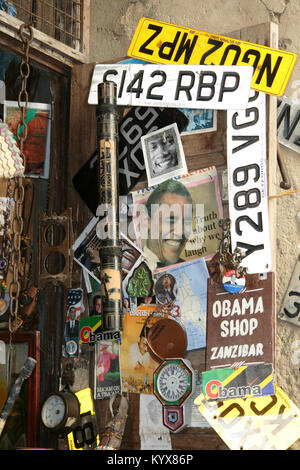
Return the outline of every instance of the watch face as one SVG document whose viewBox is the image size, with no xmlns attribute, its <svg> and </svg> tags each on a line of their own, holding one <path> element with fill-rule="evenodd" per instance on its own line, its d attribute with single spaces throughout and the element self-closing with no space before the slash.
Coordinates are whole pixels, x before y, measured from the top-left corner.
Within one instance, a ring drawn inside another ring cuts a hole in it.
<svg viewBox="0 0 300 470">
<path fill-rule="evenodd" d="M 185 393 L 187 389 L 188 383 L 188 375 L 186 371 L 178 364 L 170 363 L 165 366 L 161 371 L 158 377 L 157 386 L 158 391 L 161 397 L 165 400 L 169 402 L 175 402 L 182 398 Z"/>
<path fill-rule="evenodd" d="M 63 420 L 65 416 L 66 407 L 64 401 L 61 396 L 57 395 L 51 395 L 45 402 L 42 409 L 41 417 L 43 422 L 46 427 L 51 428 L 56 428 Z"/>
</svg>

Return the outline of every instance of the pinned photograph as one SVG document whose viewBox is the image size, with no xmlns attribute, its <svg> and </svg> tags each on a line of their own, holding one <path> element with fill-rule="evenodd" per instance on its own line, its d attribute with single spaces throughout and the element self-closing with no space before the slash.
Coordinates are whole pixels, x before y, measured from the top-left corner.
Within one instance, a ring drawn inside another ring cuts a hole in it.
<svg viewBox="0 0 300 470">
<path fill-rule="evenodd" d="M 99 289 L 98 291 L 92 292 L 87 295 L 88 299 L 89 315 L 92 316 L 98 316 L 102 314 L 102 301 L 101 292 Z"/>
<path fill-rule="evenodd" d="M 64 334 L 65 343 L 63 349 L 63 356 L 72 356 L 70 357 L 78 356 L 79 352 L 79 341 L 80 323 L 80 319 L 81 313 L 83 313 L 85 309 L 83 303 L 83 291 L 80 287 L 75 289 L 69 289 L 67 299 L 67 310 Z"/>
<path fill-rule="evenodd" d="M 209 109 L 190 109 L 180 108 L 180 111 L 187 117 L 189 121 L 187 125 L 180 134 L 181 136 L 208 132 L 212 132 L 217 130 L 217 111 Z"/>
<path fill-rule="evenodd" d="M 145 163 L 146 172 L 149 186 L 153 186 L 171 178 L 177 176 L 187 173 L 187 167 L 181 139 L 176 122 L 173 124 L 141 137 L 141 141 Z"/>
<path fill-rule="evenodd" d="M 217 252 L 221 238 L 221 230 L 218 222 L 222 217 L 223 211 L 216 168 L 212 166 L 208 168 L 197 170 L 186 175 L 170 179 L 156 186 L 148 188 L 143 188 L 132 193 L 134 204 L 133 219 L 137 238 L 136 242 L 139 248 L 142 249 L 145 260 L 151 270 L 181 263 L 202 257 L 209 259 Z"/>
<path fill-rule="evenodd" d="M 108 398 L 116 394 L 121 394 L 121 384 L 120 361 L 120 347 L 119 340 L 120 332 L 110 332 L 106 335 L 111 337 L 106 340 L 97 341 L 95 349 L 95 371 L 94 394 L 94 399 L 101 399 Z"/>
<path fill-rule="evenodd" d="M 51 128 L 51 105 L 43 103 L 28 103 L 28 108 L 26 114 L 25 121 L 27 125 L 27 137 L 24 143 L 23 152 L 25 156 L 26 165 L 25 170 L 25 175 L 31 177 L 49 178 L 50 156 Z M 22 125 L 19 129 L 21 114 L 17 101 L 4 101 L 4 119 L 9 129 L 13 134 L 16 140 L 22 132 Z"/>
<path fill-rule="evenodd" d="M 93 217 L 86 227 L 75 241 L 72 247 L 74 251 L 74 259 L 90 277 L 85 277 L 89 292 L 95 291 L 92 286 L 100 286 L 101 282 L 101 269 L 100 264 L 99 249 L 101 245 L 101 241 L 98 237 L 96 231 L 99 218 L 97 217 Z M 122 252 L 122 280 L 125 279 L 128 274 L 141 257 L 142 251 L 128 238 L 121 232 Z M 93 277 L 95 282 L 91 282 Z"/>
<path fill-rule="evenodd" d="M 122 392 L 138 393 L 153 394 L 153 374 L 159 364 L 152 355 L 148 347 L 148 335 L 151 327 L 158 321 L 162 319 L 164 315 L 156 311 L 156 305 L 141 305 L 134 311 L 127 312 L 124 316 L 122 338 L 122 343 L 120 347 L 120 356 L 122 375 Z"/>
</svg>

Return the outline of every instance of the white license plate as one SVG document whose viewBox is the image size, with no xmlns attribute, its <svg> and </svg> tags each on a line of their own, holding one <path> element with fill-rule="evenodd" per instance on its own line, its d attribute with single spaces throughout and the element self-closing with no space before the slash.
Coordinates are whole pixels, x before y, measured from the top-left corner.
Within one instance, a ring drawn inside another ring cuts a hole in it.
<svg viewBox="0 0 300 470">
<path fill-rule="evenodd" d="M 97 64 L 94 69 L 88 101 L 89 104 L 98 104 L 97 84 L 107 81 L 114 81 L 117 85 L 117 105 L 132 106 L 170 107 L 205 109 L 243 109 L 247 106 L 253 70 L 252 66 L 219 66 L 197 65 L 168 65 L 146 64 Z"/>
<path fill-rule="evenodd" d="M 252 91 L 250 95 L 248 107 L 243 111 L 227 111 L 227 148 L 228 170 L 228 189 L 229 211 L 231 226 L 232 250 L 238 247 L 247 255 L 242 262 L 242 266 L 247 267 L 249 274 L 270 272 L 272 267 L 269 222 L 268 203 L 266 144 L 266 94 Z"/>
<path fill-rule="evenodd" d="M 300 106 L 292 103 L 292 101 L 284 96 L 278 100 L 277 107 L 277 121 L 278 139 L 281 144 L 299 153 L 300 153 Z"/>
<path fill-rule="evenodd" d="M 279 318 L 284 321 L 294 324 L 296 326 L 300 326 L 300 258 L 299 256 L 295 264 L 293 272 L 285 295 L 279 312 Z"/>
</svg>

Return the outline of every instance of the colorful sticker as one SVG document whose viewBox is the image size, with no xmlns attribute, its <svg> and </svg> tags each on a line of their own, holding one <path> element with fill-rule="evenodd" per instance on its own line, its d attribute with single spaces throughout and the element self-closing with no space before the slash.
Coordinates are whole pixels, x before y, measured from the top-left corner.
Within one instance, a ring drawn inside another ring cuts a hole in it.
<svg viewBox="0 0 300 470">
<path fill-rule="evenodd" d="M 233 398 L 240 398 L 252 396 L 258 396 L 271 395 L 275 393 L 272 371 L 272 364 L 260 364 L 258 365 L 244 366 L 236 369 L 234 368 L 225 368 L 207 371 L 202 373 L 202 391 L 207 400 L 217 399 L 222 400 Z"/>
</svg>

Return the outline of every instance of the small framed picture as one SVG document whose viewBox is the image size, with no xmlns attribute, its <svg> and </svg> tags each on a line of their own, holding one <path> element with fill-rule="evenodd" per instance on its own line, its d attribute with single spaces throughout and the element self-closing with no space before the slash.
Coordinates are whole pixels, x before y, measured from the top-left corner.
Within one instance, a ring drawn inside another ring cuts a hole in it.
<svg viewBox="0 0 300 470">
<path fill-rule="evenodd" d="M 185 114 L 189 121 L 187 125 L 184 129 L 180 134 L 181 136 L 187 135 L 217 131 L 217 111 L 213 110 L 199 109 L 190 109 L 180 108 L 180 111 Z"/>
<path fill-rule="evenodd" d="M 153 186 L 171 178 L 177 176 L 187 173 L 187 167 L 181 139 L 176 122 L 175 123 L 141 137 L 141 143 L 143 151 L 148 182 L 148 186 Z"/>
<path fill-rule="evenodd" d="M 23 152 L 25 156 L 26 167 L 25 168 L 25 176 L 32 177 L 49 178 L 50 154 L 51 130 L 51 105 L 42 103 L 28 103 L 28 108 L 26 114 L 25 121 L 27 124 L 27 137 L 24 143 Z M 13 134 L 16 140 L 18 137 L 18 133 L 22 133 L 22 127 L 18 128 L 21 118 L 21 111 L 16 101 L 4 101 L 4 119 L 9 129 Z"/>
</svg>

